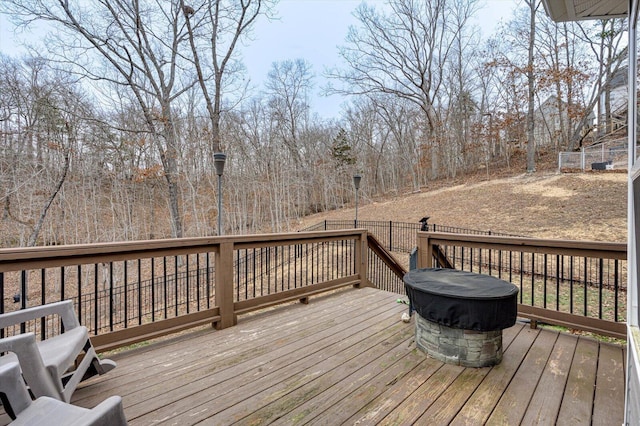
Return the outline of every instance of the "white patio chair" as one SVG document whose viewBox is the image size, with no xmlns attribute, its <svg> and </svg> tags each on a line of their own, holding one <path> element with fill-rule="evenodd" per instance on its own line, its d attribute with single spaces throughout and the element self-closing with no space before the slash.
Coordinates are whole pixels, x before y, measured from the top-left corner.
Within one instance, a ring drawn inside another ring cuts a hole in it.
<svg viewBox="0 0 640 426">
<path fill-rule="evenodd" d="M 57 425 L 96 426 L 118 426 L 127 424 L 122 405 L 122 399 L 118 396 L 111 396 L 92 409 L 79 407 L 48 397 L 41 397 L 32 402 L 20 373 L 19 364 L 14 362 L 0 366 L 0 398 L 7 414 L 14 420 L 10 425 L 38 425 L 53 426 Z"/>
<path fill-rule="evenodd" d="M 83 380 L 97 374 L 105 374 L 117 365 L 109 359 L 100 360 L 90 342 L 87 328 L 80 325 L 74 313 L 72 301 L 68 300 L 6 313 L 0 315 L 0 329 L 52 315 L 59 315 L 65 332 L 38 342 L 33 333 L 26 333 L 0 339 L 0 353 L 4 353 L 0 358 L 0 365 L 18 361 L 24 378 L 34 397 L 46 396 L 68 402 L 77 385 Z M 79 355 L 83 355 L 81 361 L 76 365 Z"/>
</svg>

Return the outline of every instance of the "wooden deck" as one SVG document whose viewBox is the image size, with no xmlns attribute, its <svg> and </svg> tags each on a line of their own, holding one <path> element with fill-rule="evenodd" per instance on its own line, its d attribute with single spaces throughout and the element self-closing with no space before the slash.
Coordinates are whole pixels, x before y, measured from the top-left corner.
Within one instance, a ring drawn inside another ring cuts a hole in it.
<svg viewBox="0 0 640 426">
<path fill-rule="evenodd" d="M 240 318 L 237 326 L 219 332 L 208 327 L 168 340 L 114 355 L 119 367 L 107 375 L 90 381 L 74 394 L 74 404 L 92 406 L 112 394 L 122 395 L 130 425 L 170 424 L 187 425 L 199 423 L 215 425 L 302 424 L 385 424 L 390 425 L 413 424 L 583 424 L 614 425 L 623 423 L 625 354 L 623 347 L 547 330 L 533 330 L 521 323 L 503 332 L 504 359 L 498 367 L 475 369 L 448 365 L 429 358 L 414 346 L 412 324 L 401 323 L 400 316 L 407 306 L 396 302 L 398 295 L 368 288 L 344 290 L 334 294 L 312 298 L 309 305 L 291 304 Z"/>
</svg>

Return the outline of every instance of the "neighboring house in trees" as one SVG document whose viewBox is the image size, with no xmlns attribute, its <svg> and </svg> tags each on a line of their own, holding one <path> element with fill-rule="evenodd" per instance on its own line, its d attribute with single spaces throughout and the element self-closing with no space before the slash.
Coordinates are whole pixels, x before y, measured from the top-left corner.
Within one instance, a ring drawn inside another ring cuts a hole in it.
<svg viewBox="0 0 640 426">
<path fill-rule="evenodd" d="M 620 66 L 617 71 L 615 71 L 607 85 L 606 90 L 601 94 L 598 105 L 598 132 L 599 136 L 605 135 L 607 127 L 605 124 L 607 120 L 606 96 L 608 92 L 610 106 L 610 131 L 614 131 L 626 125 L 626 120 L 628 105 L 628 65 Z"/>
<path fill-rule="evenodd" d="M 563 138 L 563 134 L 569 134 L 574 132 L 572 131 L 568 133 L 566 127 L 569 123 L 568 108 L 565 102 L 552 95 L 547 98 L 534 112 L 534 135 L 537 147 L 542 148 L 549 147 L 557 149 L 561 149 L 566 148 L 560 145 Z M 595 118 L 592 112 L 581 134 L 585 134 L 593 127 Z"/>
</svg>

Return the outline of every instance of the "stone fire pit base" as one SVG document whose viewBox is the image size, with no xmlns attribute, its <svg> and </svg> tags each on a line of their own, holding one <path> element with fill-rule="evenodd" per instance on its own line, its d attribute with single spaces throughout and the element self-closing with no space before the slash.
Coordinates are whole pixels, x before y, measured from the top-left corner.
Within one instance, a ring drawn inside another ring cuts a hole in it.
<svg viewBox="0 0 640 426">
<path fill-rule="evenodd" d="M 468 367 L 485 367 L 499 364 L 502 359 L 502 330 L 483 332 L 453 328 L 426 320 L 416 313 L 415 317 L 416 335 L 416 343 L 419 348 L 434 358 L 443 362 Z"/>
</svg>

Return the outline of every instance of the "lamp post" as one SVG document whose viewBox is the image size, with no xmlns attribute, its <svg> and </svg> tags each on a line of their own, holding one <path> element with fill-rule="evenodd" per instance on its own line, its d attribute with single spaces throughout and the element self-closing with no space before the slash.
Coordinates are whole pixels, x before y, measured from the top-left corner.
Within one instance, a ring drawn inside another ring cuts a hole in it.
<svg viewBox="0 0 640 426">
<path fill-rule="evenodd" d="M 217 176 L 218 176 L 218 236 L 222 235 L 222 175 L 223 175 L 226 158 L 226 154 L 219 152 L 214 154 L 214 164 Z"/>
<path fill-rule="evenodd" d="M 355 216 L 354 227 L 357 228 L 358 214 L 358 193 L 362 176 L 359 174 L 355 174 L 353 177 L 353 182 L 355 189 Z"/>
</svg>

